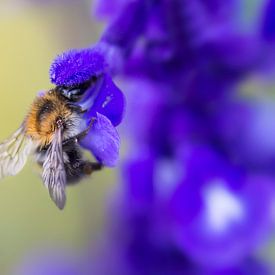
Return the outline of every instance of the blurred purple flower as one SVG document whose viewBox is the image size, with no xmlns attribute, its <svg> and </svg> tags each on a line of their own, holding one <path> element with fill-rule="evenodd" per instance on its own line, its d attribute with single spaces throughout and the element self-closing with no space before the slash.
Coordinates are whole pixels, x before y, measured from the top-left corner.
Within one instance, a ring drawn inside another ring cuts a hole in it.
<svg viewBox="0 0 275 275">
<path fill-rule="evenodd" d="M 144 31 L 146 27 L 149 14 L 151 8 L 152 8 L 154 0 L 134 0 L 132 1 L 128 1 L 122 8 L 119 14 L 115 18 L 112 23 L 107 28 L 102 36 L 101 41 L 116 47 L 123 49 L 124 54 L 127 55 L 131 52 L 137 41 Z"/>
<path fill-rule="evenodd" d="M 153 243 L 173 242 L 188 258 L 200 265 L 229 269 L 233 264 L 237 266 L 250 255 L 250 250 L 254 250 L 268 232 L 272 225 L 271 208 L 273 196 L 271 191 L 272 179 L 268 175 L 258 176 L 250 173 L 242 162 L 239 167 L 234 164 L 235 159 L 224 149 L 225 139 L 219 133 L 220 126 L 227 127 L 225 123 L 219 123 L 219 118 L 227 118 L 227 101 L 238 93 L 237 84 L 262 64 L 262 45 L 255 34 L 242 33 L 236 30 L 229 14 L 235 10 L 236 2 L 232 1 L 225 4 L 218 1 L 198 1 L 188 2 L 175 0 L 173 1 L 157 1 L 149 17 L 145 17 L 146 27 L 139 35 L 140 39 L 125 65 L 125 71 L 134 85 L 127 87 L 129 103 L 128 121 L 125 125 L 134 147 L 130 152 L 136 157 L 127 160 L 123 170 L 123 177 L 125 184 L 125 195 L 129 202 L 124 215 L 129 216 L 142 212 L 150 221 L 152 228 L 146 233 L 146 237 L 154 239 Z M 192 152 L 198 144 L 207 144 L 224 157 L 219 157 L 211 152 Z M 163 212 L 167 201 L 169 206 L 166 214 L 163 218 L 155 212 Z M 130 37 L 125 32 L 119 37 L 124 39 Z M 219 5 L 219 11 L 212 9 L 213 5 Z M 166 235 L 172 232 L 173 241 Z M 159 247 L 151 256 L 157 255 Z M 135 110 L 142 110 L 141 114 L 137 114 Z M 192 160 L 185 160 L 191 154 Z M 253 219 L 257 216 L 259 224 Z"/>
<path fill-rule="evenodd" d="M 96 0 L 92 2 L 93 14 L 93 16 L 95 16 L 100 19 L 109 19 L 109 17 L 113 18 L 114 16 L 119 14 L 122 8 L 126 3 L 127 5 L 128 0 L 116 0 L 112 1 L 104 0 Z"/>
<path fill-rule="evenodd" d="M 248 257 L 250 258 L 247 258 L 237 265 L 233 265 L 228 267 L 220 268 L 213 268 L 215 269 L 208 268 L 204 269 L 202 273 L 204 275 L 256 275 L 260 274 L 265 275 L 272 275 L 272 268 L 266 263 L 264 261 L 258 260 L 252 257 Z"/>
<path fill-rule="evenodd" d="M 272 204 L 274 196 L 273 188 L 274 182 L 269 177 L 253 175 L 247 176 L 244 170 L 230 164 L 207 148 L 200 147 L 192 150 L 186 160 L 186 175 L 184 180 L 176 190 L 170 202 L 168 218 L 171 224 L 172 232 L 177 242 L 182 249 L 196 261 L 203 265 L 210 266 L 228 266 L 238 263 L 247 256 L 248 251 L 252 251 L 259 244 L 263 242 L 270 232 L 272 224 Z"/>
<path fill-rule="evenodd" d="M 250 100 L 248 101 L 243 98 L 237 101 L 233 100 L 229 101 L 225 104 L 217 108 L 212 120 L 209 124 L 213 124 L 213 132 L 222 145 L 224 149 L 230 156 L 249 170 L 256 171 L 254 170 L 268 172 L 274 174 L 275 152 L 275 129 L 273 120 L 275 107 L 274 102 L 264 99 Z"/>
<path fill-rule="evenodd" d="M 124 81 L 123 85 L 125 90 L 129 90 L 130 92 L 126 94 L 127 105 L 127 109 L 123 126 L 124 134 L 130 141 L 132 145 L 129 150 L 134 153 L 139 150 L 140 147 L 147 146 L 149 141 L 152 137 L 152 131 L 154 131 L 156 121 L 158 120 L 159 116 L 163 111 L 165 104 L 165 89 L 163 86 L 159 85 L 152 81 L 146 79 L 136 78 L 131 78 L 130 80 Z M 138 106 L 138 112 L 136 111 Z"/>
<path fill-rule="evenodd" d="M 263 38 L 267 41 L 274 42 L 275 36 L 275 20 L 274 16 L 275 10 L 275 1 L 273 0 L 267 0 L 266 3 L 267 3 L 264 12 L 262 26 L 262 34 Z"/>
</svg>

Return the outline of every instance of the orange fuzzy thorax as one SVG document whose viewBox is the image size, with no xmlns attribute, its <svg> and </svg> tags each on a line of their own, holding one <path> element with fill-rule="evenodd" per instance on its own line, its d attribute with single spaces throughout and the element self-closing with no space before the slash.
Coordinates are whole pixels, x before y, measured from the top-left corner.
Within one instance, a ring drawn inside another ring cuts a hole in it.
<svg viewBox="0 0 275 275">
<path fill-rule="evenodd" d="M 53 138 L 53 136 L 57 127 L 56 122 L 60 118 L 65 121 L 73 112 L 67 107 L 65 102 L 61 98 L 56 91 L 52 90 L 44 95 L 35 99 L 27 116 L 25 122 L 25 127 L 26 135 L 28 135 L 42 147 L 50 144 Z"/>
</svg>

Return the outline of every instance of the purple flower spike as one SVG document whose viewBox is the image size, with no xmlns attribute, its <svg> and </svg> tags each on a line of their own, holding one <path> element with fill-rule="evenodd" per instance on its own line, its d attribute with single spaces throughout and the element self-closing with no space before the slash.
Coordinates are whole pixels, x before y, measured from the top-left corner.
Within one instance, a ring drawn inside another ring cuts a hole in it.
<svg viewBox="0 0 275 275">
<path fill-rule="evenodd" d="M 62 54 L 57 56 L 53 62 L 50 68 L 50 78 L 53 83 L 58 86 L 64 86 L 68 87 L 78 85 L 91 79 L 92 76 L 98 76 L 102 74 L 105 70 L 107 66 L 103 55 L 99 49 L 95 48 L 91 49 L 88 48 L 79 50 L 77 49 L 71 50 Z"/>
<path fill-rule="evenodd" d="M 118 160 L 119 155 L 120 139 L 117 131 L 114 127 L 109 119 L 105 116 L 97 112 L 97 118 L 93 126 L 87 136 L 80 142 L 82 146 L 90 151 L 99 162 L 106 166 L 111 167 L 115 166 Z"/>
</svg>

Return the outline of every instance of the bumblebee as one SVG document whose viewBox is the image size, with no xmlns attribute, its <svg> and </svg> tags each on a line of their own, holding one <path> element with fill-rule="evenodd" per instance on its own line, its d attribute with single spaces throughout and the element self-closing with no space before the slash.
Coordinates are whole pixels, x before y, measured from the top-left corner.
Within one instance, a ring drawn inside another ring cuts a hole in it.
<svg viewBox="0 0 275 275">
<path fill-rule="evenodd" d="M 83 157 L 83 153 L 79 145 L 79 140 L 87 135 L 95 119 L 92 119 L 88 127 L 82 116 L 85 111 L 77 104 L 75 99 L 81 95 L 83 88 L 68 89 L 57 87 L 39 96 L 35 99 L 28 113 L 19 129 L 8 139 L 0 145 L 0 179 L 6 176 L 15 175 L 23 168 L 29 155 L 33 154 L 37 162 L 42 168 L 42 179 L 49 192 L 50 196 L 59 209 L 63 209 L 65 205 L 66 199 L 65 189 L 67 184 L 76 183 L 84 177 L 102 168 L 101 164 L 87 160 Z"/>
</svg>

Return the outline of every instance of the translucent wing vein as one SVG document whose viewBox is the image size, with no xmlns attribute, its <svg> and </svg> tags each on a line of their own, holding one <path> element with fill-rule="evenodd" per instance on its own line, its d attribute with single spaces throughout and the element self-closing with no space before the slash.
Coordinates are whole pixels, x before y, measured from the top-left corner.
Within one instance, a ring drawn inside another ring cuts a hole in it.
<svg viewBox="0 0 275 275">
<path fill-rule="evenodd" d="M 44 184 L 48 188 L 50 196 L 55 203 L 60 209 L 64 208 L 66 201 L 65 186 L 66 188 L 66 176 L 63 159 L 62 142 L 61 133 L 61 129 L 58 129 L 55 134 L 54 138 L 50 146 L 47 151 L 46 158 L 43 165 L 43 172 L 42 176 Z"/>
</svg>

